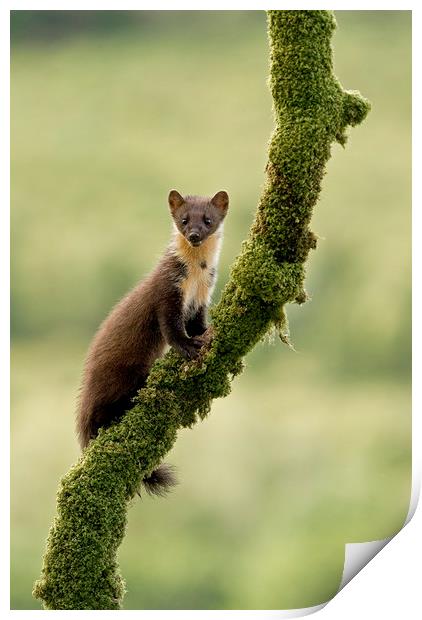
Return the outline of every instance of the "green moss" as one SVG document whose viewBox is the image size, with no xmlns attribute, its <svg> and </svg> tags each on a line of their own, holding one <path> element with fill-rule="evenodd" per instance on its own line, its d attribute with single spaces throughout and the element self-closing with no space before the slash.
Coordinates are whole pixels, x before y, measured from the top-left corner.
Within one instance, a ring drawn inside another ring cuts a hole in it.
<svg viewBox="0 0 422 620">
<path fill-rule="evenodd" d="M 343 91 L 332 71 L 331 35 L 335 27 L 334 15 L 328 11 L 268 11 L 271 63 L 270 87 L 273 97 L 276 126 L 270 143 L 266 183 L 250 233 L 234 266 L 220 301 L 212 311 L 213 337 L 202 358 L 187 364 L 172 350 L 154 365 L 145 389 L 141 390 L 133 407 L 119 423 L 100 433 L 61 482 L 57 498 L 57 516 L 50 531 L 41 577 L 34 587 L 34 596 L 42 600 L 46 609 L 119 609 L 122 602 L 124 586 L 117 564 L 117 552 L 125 532 L 128 505 L 138 490 L 141 479 L 157 466 L 173 445 L 179 428 L 193 425 L 199 418 L 208 414 L 213 399 L 225 396 L 230 392 L 231 379 L 242 371 L 242 359 L 259 340 L 276 326 L 283 341 L 288 343 L 288 329 L 284 306 L 288 302 L 306 302 L 304 287 L 304 265 L 310 249 L 316 247 L 316 236 L 308 229 L 312 211 L 320 192 L 322 178 L 332 142 L 346 143 L 346 127 L 361 122 L 369 110 L 369 104 L 357 93 Z"/>
</svg>

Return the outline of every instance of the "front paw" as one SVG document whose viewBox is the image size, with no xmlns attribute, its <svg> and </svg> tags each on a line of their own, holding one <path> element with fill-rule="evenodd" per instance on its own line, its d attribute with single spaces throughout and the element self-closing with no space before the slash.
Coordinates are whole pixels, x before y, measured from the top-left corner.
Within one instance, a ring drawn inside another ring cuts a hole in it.
<svg viewBox="0 0 422 620">
<path fill-rule="evenodd" d="M 179 341 L 175 347 L 181 354 L 185 359 L 190 360 L 194 359 L 198 357 L 201 349 L 204 344 L 204 339 L 200 336 L 195 336 L 190 338 L 186 338 L 181 344 Z"/>
</svg>

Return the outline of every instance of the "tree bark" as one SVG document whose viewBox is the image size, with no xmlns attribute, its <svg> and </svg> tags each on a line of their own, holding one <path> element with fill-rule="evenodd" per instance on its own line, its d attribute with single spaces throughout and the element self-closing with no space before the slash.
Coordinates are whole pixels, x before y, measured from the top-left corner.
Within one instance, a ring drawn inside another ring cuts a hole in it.
<svg viewBox="0 0 422 620">
<path fill-rule="evenodd" d="M 228 395 L 232 378 L 241 372 L 243 356 L 275 325 L 283 340 L 287 340 L 284 305 L 291 302 L 303 303 L 306 299 L 304 288 L 304 265 L 310 249 L 316 247 L 316 236 L 308 229 L 313 208 L 319 196 L 325 165 L 330 156 L 331 144 L 335 141 L 346 144 L 346 126 L 360 124 L 369 110 L 369 103 L 357 93 L 344 91 L 333 73 L 331 39 L 335 26 L 334 14 L 328 11 L 276 11 L 267 11 L 271 59 L 270 85 L 275 115 L 275 127 L 269 146 L 266 183 L 248 239 L 244 242 L 220 301 L 213 309 L 209 342 L 199 360 L 188 363 L 172 350 L 154 365 L 145 388 L 140 391 L 134 406 L 119 423 L 100 433 L 61 482 L 57 497 L 57 515 L 49 534 L 41 577 L 34 587 L 34 596 L 42 600 L 46 609 L 120 609 L 125 587 L 117 564 L 117 551 L 125 533 L 128 503 L 139 488 L 141 479 L 156 467 L 173 445 L 179 427 L 189 427 L 208 414 L 213 399 Z"/>
</svg>

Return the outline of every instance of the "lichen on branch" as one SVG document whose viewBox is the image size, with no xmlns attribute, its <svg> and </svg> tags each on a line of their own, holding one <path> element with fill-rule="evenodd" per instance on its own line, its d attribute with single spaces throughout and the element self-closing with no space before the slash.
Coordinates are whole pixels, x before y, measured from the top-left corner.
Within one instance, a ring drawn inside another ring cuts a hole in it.
<svg viewBox="0 0 422 620">
<path fill-rule="evenodd" d="M 268 11 L 268 27 L 271 57 L 270 82 L 275 118 L 275 128 L 269 146 L 266 182 L 248 238 L 244 243 L 219 302 L 212 310 L 212 337 L 199 360 L 188 363 L 173 351 L 157 361 L 151 371 L 146 387 L 140 391 L 132 409 L 116 424 L 100 433 L 62 480 L 57 496 L 57 515 L 49 534 L 41 577 L 34 587 L 34 596 L 42 600 L 46 609 L 120 609 L 124 593 L 124 583 L 119 571 L 117 553 L 125 532 L 128 504 L 138 490 L 141 480 L 157 466 L 173 445 L 179 428 L 189 427 L 208 414 L 213 399 L 228 395 L 232 378 L 242 371 L 242 359 L 275 324 L 283 341 L 287 341 L 284 306 L 291 302 L 303 303 L 307 299 L 304 288 L 305 264 L 310 248 L 316 248 L 316 237 L 309 228 L 310 219 L 321 188 L 321 183 L 332 142 L 346 143 L 346 126 L 361 123 L 369 110 L 369 103 L 356 92 L 345 92 L 333 73 L 331 39 L 335 24 L 334 14 L 328 11 L 275 11 Z"/>
</svg>

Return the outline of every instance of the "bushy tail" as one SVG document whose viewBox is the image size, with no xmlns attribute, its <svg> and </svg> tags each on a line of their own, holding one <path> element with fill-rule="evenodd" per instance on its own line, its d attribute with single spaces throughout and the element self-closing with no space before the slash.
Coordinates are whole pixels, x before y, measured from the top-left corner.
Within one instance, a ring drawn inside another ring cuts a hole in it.
<svg viewBox="0 0 422 620">
<path fill-rule="evenodd" d="M 177 483 L 177 479 L 175 475 L 174 467 L 168 464 L 163 463 L 156 468 L 150 475 L 142 480 L 142 484 L 146 491 L 150 495 L 154 495 L 163 497 L 169 493 L 172 487 L 174 487 Z"/>
</svg>

